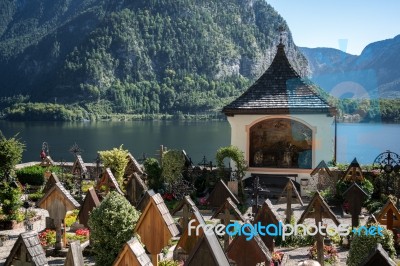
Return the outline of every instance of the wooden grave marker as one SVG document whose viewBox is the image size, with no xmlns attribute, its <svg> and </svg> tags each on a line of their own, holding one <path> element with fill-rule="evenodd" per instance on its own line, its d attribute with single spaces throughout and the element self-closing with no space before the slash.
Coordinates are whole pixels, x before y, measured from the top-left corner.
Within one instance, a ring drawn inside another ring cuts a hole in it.
<svg viewBox="0 0 400 266">
<path fill-rule="evenodd" d="M 56 183 L 60 183 L 60 182 L 57 176 L 54 172 L 52 172 L 46 183 L 44 188 L 43 191 L 44 194 L 48 192 Z"/>
<path fill-rule="evenodd" d="M 270 252 L 267 247 L 262 240 L 259 235 L 254 235 L 252 239 L 247 240 L 248 236 L 242 235 L 235 237 L 228 247 L 226 251 L 227 257 L 235 262 L 237 266 L 244 265 L 256 265 L 262 262 L 266 262 L 265 266 L 266 265 L 270 265 L 271 259 L 272 261 L 272 256 Z M 246 228 L 247 232 L 251 229 Z"/>
<path fill-rule="evenodd" d="M 316 191 L 313 197 L 301 216 L 297 223 L 299 224 L 304 222 L 305 219 L 310 218 L 315 219 L 315 224 L 318 228 L 318 224 L 322 224 L 322 218 L 329 218 L 338 226 L 340 223 L 334 214 L 318 191 Z M 318 262 L 323 266 L 324 264 L 324 249 L 323 236 L 318 232 L 315 237 L 317 244 L 317 248 Z"/>
<path fill-rule="evenodd" d="M 70 246 L 67 254 L 66 259 L 64 263 L 64 266 L 82 266 L 84 265 L 84 261 L 82 251 L 81 245 L 79 240 L 71 242 L 70 241 Z"/>
<path fill-rule="evenodd" d="M 279 216 L 276 211 L 271 202 L 269 199 L 267 199 L 258 211 L 255 217 L 254 216 L 253 224 L 257 224 L 259 222 L 263 225 L 275 224 L 273 225 L 278 226 L 280 221 Z M 265 236 L 260 236 L 262 240 L 269 250 L 271 252 L 275 251 L 274 250 L 274 239 L 276 238 L 268 234 L 265 234 Z"/>
<path fill-rule="evenodd" d="M 40 166 L 44 167 L 48 167 L 56 165 L 55 164 L 55 163 L 50 156 L 47 156 L 41 161 Z"/>
<path fill-rule="evenodd" d="M 356 158 L 355 157 L 347 169 L 345 173 L 342 177 L 341 180 L 353 182 L 360 182 L 364 180 L 364 176 L 363 175 L 362 170 Z"/>
<path fill-rule="evenodd" d="M 124 195 L 119 186 L 119 185 L 114 176 L 112 173 L 110 168 L 106 168 L 106 169 L 103 173 L 101 178 L 97 184 L 96 186 L 96 190 L 101 191 L 101 190 L 104 185 L 106 193 L 108 194 L 110 190 L 114 190 L 119 193 L 119 194 Z"/>
<path fill-rule="evenodd" d="M 228 197 L 230 197 L 233 202 L 237 205 L 241 203 L 240 202 L 237 198 L 230 190 L 223 180 L 221 179 L 216 185 L 212 192 L 210 194 L 207 200 L 208 203 L 211 208 L 218 208 L 223 205 Z"/>
<path fill-rule="evenodd" d="M 182 210 L 182 216 L 181 223 L 180 225 L 183 230 L 187 225 L 189 221 L 189 219 L 191 215 L 190 213 L 193 207 L 196 207 L 195 203 L 194 203 L 190 197 L 191 196 L 185 196 L 179 203 L 171 213 L 173 215 L 174 215 L 181 210 Z"/>
<path fill-rule="evenodd" d="M 128 161 L 126 167 L 125 166 L 124 178 L 127 179 L 134 173 L 138 174 L 141 178 L 144 174 L 144 173 L 140 165 L 130 152 L 127 156 Z"/>
<path fill-rule="evenodd" d="M 66 216 L 67 211 L 71 211 L 80 207 L 80 205 L 62 185 L 61 183 L 56 183 L 42 198 L 37 204 L 40 208 L 45 209 L 49 212 L 49 217 L 54 220 L 54 223 L 56 227 L 56 240 L 55 249 L 61 249 L 66 242 L 61 240 L 61 225 Z"/>
<path fill-rule="evenodd" d="M 349 203 L 350 207 L 349 211 L 352 216 L 352 227 L 358 227 L 359 223 L 359 216 L 361 212 L 362 206 L 364 201 L 368 198 L 368 195 L 362 188 L 361 189 L 355 181 L 343 194 L 343 196 Z"/>
<path fill-rule="evenodd" d="M 190 253 L 187 260 L 186 260 L 184 265 L 197 266 L 201 266 L 205 265 L 210 266 L 230 266 L 229 262 L 215 234 L 211 229 L 206 235 L 201 228 L 197 237 L 195 234 L 195 230 L 192 231 L 191 236 L 187 237 L 186 240 L 181 242 L 181 238 L 179 241 L 176 248 L 184 246 L 191 251 L 185 250 Z M 204 219 L 197 208 L 198 207 L 193 207 L 193 217 L 198 224 L 194 223 L 191 225 L 196 226 L 200 224 L 204 226 L 206 225 Z M 188 229 L 185 229 L 181 237 L 188 236 Z M 187 240 L 197 240 L 192 248 L 190 247 L 193 243 Z"/>
<path fill-rule="evenodd" d="M 399 211 L 393 202 L 389 199 L 386 204 L 382 207 L 381 211 L 376 215 L 376 220 L 382 225 L 386 225 L 387 229 L 393 231 L 393 228 L 400 228 L 400 215 Z"/>
<path fill-rule="evenodd" d="M 230 197 L 228 197 L 223 205 L 213 213 L 211 219 L 219 218 L 224 225 L 227 226 L 230 224 L 231 220 L 239 220 L 243 222 L 247 221 L 246 220 L 244 216 L 241 213 L 236 204 L 232 201 Z M 224 234 L 224 249 L 225 251 L 228 247 L 230 243 L 230 238 L 228 234 Z"/>
<path fill-rule="evenodd" d="M 113 266 L 153 266 L 153 265 L 149 257 L 146 253 L 145 250 L 142 245 L 136 237 L 132 237 L 131 239 L 124 244 L 113 264 Z"/>
<path fill-rule="evenodd" d="M 152 254 L 152 260 L 153 264 L 157 265 L 157 256 L 168 243 L 172 237 L 176 237 L 179 233 L 179 231 L 171 215 L 160 194 L 153 193 L 149 195 L 149 200 L 138 221 L 135 228 L 135 232 L 140 236 L 141 242 L 145 245 L 147 250 Z"/>
<path fill-rule="evenodd" d="M 377 243 L 377 245 L 374 249 L 368 256 L 360 265 L 361 266 L 395 266 L 397 265 L 390 257 L 386 251 L 385 251 L 380 243 Z"/>
<path fill-rule="evenodd" d="M 48 266 L 48 264 L 46 256 L 42 246 L 41 247 L 40 241 L 38 235 L 36 231 L 29 231 L 20 234 L 17 239 L 11 251 L 4 264 L 4 266 L 20 265 L 27 266 Z"/>
<path fill-rule="evenodd" d="M 303 202 L 297 190 L 297 189 L 293 183 L 293 181 L 289 178 L 287 183 L 284 188 L 280 196 L 277 201 L 277 203 L 280 203 L 282 199 L 285 199 L 287 204 L 286 209 L 286 220 L 289 224 L 290 223 L 292 214 L 292 207 L 293 194 L 298 203 L 302 206 L 304 206 Z M 286 196 L 285 194 L 286 191 Z"/>
<path fill-rule="evenodd" d="M 73 165 L 72 170 L 72 174 L 78 176 L 82 176 L 87 174 L 88 172 L 87 168 L 81 156 L 82 155 L 76 155 L 76 159 Z"/>
<path fill-rule="evenodd" d="M 128 178 L 126 185 L 126 196 L 128 200 L 131 204 L 135 206 L 137 205 L 144 194 L 148 189 L 147 185 L 145 183 L 142 179 L 139 174 L 135 173 L 132 173 Z"/>
<path fill-rule="evenodd" d="M 329 168 L 324 160 L 322 160 L 317 166 L 317 167 L 313 169 L 313 170 L 310 174 L 310 176 L 317 176 L 318 180 L 317 185 L 317 189 L 319 190 L 323 190 L 327 184 L 327 182 L 329 179 L 333 179 L 333 175 Z"/>
<path fill-rule="evenodd" d="M 99 207 L 100 203 L 100 201 L 93 187 L 90 187 L 87 192 L 83 203 L 80 208 L 78 215 L 79 223 L 84 225 L 87 228 L 89 228 L 88 222 L 90 213 L 94 208 Z"/>
</svg>

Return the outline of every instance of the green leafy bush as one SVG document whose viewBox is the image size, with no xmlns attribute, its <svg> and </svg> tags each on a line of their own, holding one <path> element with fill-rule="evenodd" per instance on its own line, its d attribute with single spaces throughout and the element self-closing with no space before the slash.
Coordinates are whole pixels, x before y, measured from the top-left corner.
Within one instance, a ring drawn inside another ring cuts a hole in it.
<svg viewBox="0 0 400 266">
<path fill-rule="evenodd" d="M 133 231 L 140 214 L 123 196 L 115 192 L 110 192 L 105 198 L 98 207 L 93 210 L 89 218 L 89 226 L 91 229 L 91 238 L 96 265 L 111 265 L 125 242 L 129 240 L 133 235 Z"/>
<path fill-rule="evenodd" d="M 74 222 L 76 222 L 79 211 L 80 210 L 73 210 L 72 212 L 68 212 L 66 215 L 65 220 L 65 224 L 67 227 L 71 227 Z"/>
<path fill-rule="evenodd" d="M 177 266 L 181 265 L 178 261 L 168 260 L 163 260 L 158 262 L 158 266 Z"/>
<path fill-rule="evenodd" d="M 353 239 L 350 246 L 349 255 L 347 259 L 346 264 L 350 266 L 356 266 L 360 265 L 363 260 L 368 256 L 373 248 L 375 248 L 377 243 L 381 243 L 382 247 L 386 250 L 392 259 L 396 255 L 396 251 L 394 247 L 393 232 L 384 228 L 383 230 L 383 234 L 381 237 L 378 233 L 374 236 L 361 233 L 362 234 L 357 234 L 353 235 Z M 378 224 L 373 224 L 369 226 L 378 226 Z"/>
<path fill-rule="evenodd" d="M 162 175 L 165 181 L 169 183 L 172 183 L 178 179 L 182 174 L 183 168 L 184 168 L 185 160 L 183 152 L 179 150 L 170 150 L 163 154 L 162 163 Z"/>
<path fill-rule="evenodd" d="M 103 161 L 104 168 L 110 168 L 122 190 L 123 188 L 123 177 L 126 165 L 127 165 L 128 161 L 127 157 L 128 155 L 128 151 L 123 149 L 123 145 L 122 145 L 118 148 L 113 148 L 112 150 L 100 151 L 99 152 L 101 159 L 102 163 Z"/>
<path fill-rule="evenodd" d="M 17 178 L 23 185 L 27 184 L 31 185 L 40 186 L 44 184 L 45 183 L 44 172 L 49 169 L 37 165 L 33 166 L 28 166 L 16 171 Z M 53 170 L 58 169 L 56 168 L 55 169 L 51 169 L 49 170 Z"/>
<path fill-rule="evenodd" d="M 2 211 L 5 216 L 6 220 L 16 220 L 20 217 L 18 211 L 21 206 L 22 208 L 22 201 L 21 199 L 22 193 L 20 189 L 11 187 L 8 183 L 3 183 L 0 189 L 0 201 L 2 204 Z"/>
<path fill-rule="evenodd" d="M 336 185 L 336 189 L 337 193 L 336 196 L 338 200 L 343 201 L 343 194 L 353 183 L 354 182 L 344 181 L 339 181 Z M 374 188 L 373 184 L 367 179 L 365 179 L 361 182 L 356 183 L 370 196 L 373 192 Z"/>
<path fill-rule="evenodd" d="M 161 179 L 162 170 L 157 159 L 153 158 L 147 158 L 144 162 L 144 167 L 147 174 L 148 182 L 148 186 L 156 191 L 160 188 L 162 187 L 162 177 Z"/>
</svg>

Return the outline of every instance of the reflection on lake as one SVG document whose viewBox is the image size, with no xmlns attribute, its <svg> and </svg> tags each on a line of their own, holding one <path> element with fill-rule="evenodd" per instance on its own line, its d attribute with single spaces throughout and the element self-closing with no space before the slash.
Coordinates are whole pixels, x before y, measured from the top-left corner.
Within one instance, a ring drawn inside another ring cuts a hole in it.
<svg viewBox="0 0 400 266">
<path fill-rule="evenodd" d="M 23 156 L 23 161 L 38 161 L 43 141 L 49 143 L 50 154 L 55 161 L 62 160 L 73 161 L 73 155 L 67 151 L 75 142 L 85 151 L 81 154 L 85 162 L 94 162 L 97 151 L 110 149 L 114 147 L 118 147 L 122 144 L 137 158 L 141 158 L 144 154 L 148 157 L 155 157 L 161 144 L 172 149 L 184 149 L 196 164 L 201 161 L 205 154 L 208 161 L 215 161 L 215 154 L 217 149 L 230 144 L 230 127 L 227 121 L 191 121 L 187 122 L 181 121 L 139 121 L 117 122 L 16 122 L 0 121 L 0 129 L 7 138 L 19 132 L 19 137 L 27 146 Z M 363 164 L 371 164 L 377 155 L 386 150 L 390 150 L 400 154 L 400 147 L 398 139 L 400 128 L 400 124 L 338 124 L 338 162 L 349 162 L 355 157 Z"/>
</svg>

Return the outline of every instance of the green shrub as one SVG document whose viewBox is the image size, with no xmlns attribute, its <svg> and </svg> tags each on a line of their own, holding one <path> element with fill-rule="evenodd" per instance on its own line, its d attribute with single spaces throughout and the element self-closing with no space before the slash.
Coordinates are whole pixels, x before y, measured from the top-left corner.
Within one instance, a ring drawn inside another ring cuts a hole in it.
<svg viewBox="0 0 400 266">
<path fill-rule="evenodd" d="M 65 220 L 65 224 L 67 227 L 71 227 L 74 222 L 76 222 L 79 211 L 80 210 L 73 210 L 72 212 L 68 212 L 66 215 Z"/>
<path fill-rule="evenodd" d="M 382 247 L 386 250 L 391 258 L 395 258 L 396 252 L 394 246 L 393 235 L 392 231 L 388 230 L 384 228 L 383 230 L 383 234 L 381 237 L 378 233 L 374 236 L 361 233 L 353 235 L 353 239 L 350 246 L 349 255 L 347 259 L 346 264 L 350 266 L 357 266 L 361 264 L 361 263 L 375 247 L 376 247 L 377 243 L 381 243 Z M 373 224 L 370 226 L 378 226 L 378 224 Z"/>
<path fill-rule="evenodd" d="M 336 185 L 336 189 L 337 193 L 336 196 L 338 200 L 343 201 L 343 194 L 353 183 L 354 182 L 346 181 L 339 181 Z M 370 197 L 373 192 L 374 188 L 372 183 L 367 179 L 364 179 L 360 184 L 359 182 L 357 183 Z"/>
<path fill-rule="evenodd" d="M 185 160 L 183 152 L 180 150 L 170 150 L 163 154 L 162 163 L 162 175 L 166 183 L 172 183 L 180 178 L 185 164 Z"/>
<path fill-rule="evenodd" d="M 2 204 L 2 211 L 5 216 L 6 214 L 6 220 L 16 220 L 20 218 L 19 213 L 18 211 L 21 206 L 22 208 L 22 201 L 21 199 L 22 193 L 20 189 L 11 187 L 8 183 L 3 183 L 0 189 L 0 201 Z"/>
<path fill-rule="evenodd" d="M 115 192 L 110 192 L 101 203 L 99 207 L 95 208 L 91 213 L 88 224 L 91 229 L 91 238 L 96 265 L 111 265 L 125 242 L 129 240 L 133 235 L 133 231 L 140 214 L 123 196 Z"/>
<path fill-rule="evenodd" d="M 158 266 L 178 266 L 181 264 L 177 261 L 169 260 L 163 260 L 158 262 Z"/>
<path fill-rule="evenodd" d="M 162 187 L 162 177 L 161 179 L 162 170 L 157 159 L 153 158 L 147 158 L 144 162 L 144 167 L 147 174 L 148 182 L 148 186 L 156 191 Z"/>
<path fill-rule="evenodd" d="M 21 184 L 25 185 L 26 184 L 32 185 L 39 186 L 43 185 L 45 181 L 44 174 L 45 170 L 47 169 L 40 166 L 36 165 L 34 166 L 29 166 L 16 171 L 17 178 Z"/>
</svg>

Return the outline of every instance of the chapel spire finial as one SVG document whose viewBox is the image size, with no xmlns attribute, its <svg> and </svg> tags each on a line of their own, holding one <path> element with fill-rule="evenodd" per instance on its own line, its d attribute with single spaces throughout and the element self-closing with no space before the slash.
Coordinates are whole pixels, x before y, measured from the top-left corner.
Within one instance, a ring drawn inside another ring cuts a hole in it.
<svg viewBox="0 0 400 266">
<path fill-rule="evenodd" d="M 282 25 L 281 24 L 278 28 L 278 29 L 280 36 L 279 41 L 279 45 L 283 45 L 283 36 L 285 31 L 285 27 Z"/>
</svg>

